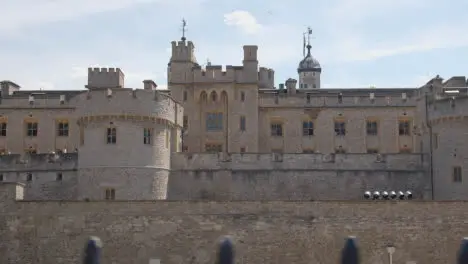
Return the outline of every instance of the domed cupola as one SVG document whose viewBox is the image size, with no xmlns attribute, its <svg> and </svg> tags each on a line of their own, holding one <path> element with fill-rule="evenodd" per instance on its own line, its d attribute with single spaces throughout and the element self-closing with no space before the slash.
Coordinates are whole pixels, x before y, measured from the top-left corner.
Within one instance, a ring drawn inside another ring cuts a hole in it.
<svg viewBox="0 0 468 264">
<path fill-rule="evenodd" d="M 317 72 L 321 73 L 321 69 L 322 71 L 320 64 L 317 59 L 314 58 L 311 54 L 311 45 L 307 45 L 307 54 L 303 60 L 299 63 L 298 69 L 298 73 L 311 72 Z"/>
</svg>

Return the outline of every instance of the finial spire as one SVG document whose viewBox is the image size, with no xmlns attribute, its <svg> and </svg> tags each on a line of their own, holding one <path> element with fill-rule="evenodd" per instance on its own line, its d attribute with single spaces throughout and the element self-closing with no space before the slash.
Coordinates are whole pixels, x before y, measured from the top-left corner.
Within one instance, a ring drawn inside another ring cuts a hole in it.
<svg viewBox="0 0 468 264">
<path fill-rule="evenodd" d="M 306 32 L 303 33 L 303 55 L 305 58 L 306 54 L 306 47 L 308 51 L 308 54 L 310 54 L 311 45 L 310 44 L 310 39 L 312 34 L 312 30 L 311 27 L 308 27 Z M 307 41 L 306 38 L 306 34 L 307 36 Z"/>
<path fill-rule="evenodd" d="M 184 41 L 186 40 L 185 34 L 187 31 L 186 26 L 187 28 L 187 23 L 185 19 L 182 19 L 182 36 L 181 40 Z"/>
</svg>

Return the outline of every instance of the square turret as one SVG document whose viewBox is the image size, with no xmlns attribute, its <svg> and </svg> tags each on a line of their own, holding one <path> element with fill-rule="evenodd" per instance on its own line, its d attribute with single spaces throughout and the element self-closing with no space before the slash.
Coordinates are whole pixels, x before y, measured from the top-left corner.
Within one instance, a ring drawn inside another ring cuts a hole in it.
<svg viewBox="0 0 468 264">
<path fill-rule="evenodd" d="M 98 88 L 124 88 L 124 74 L 120 68 L 88 68 L 88 83 L 85 87 L 89 89 Z"/>
</svg>

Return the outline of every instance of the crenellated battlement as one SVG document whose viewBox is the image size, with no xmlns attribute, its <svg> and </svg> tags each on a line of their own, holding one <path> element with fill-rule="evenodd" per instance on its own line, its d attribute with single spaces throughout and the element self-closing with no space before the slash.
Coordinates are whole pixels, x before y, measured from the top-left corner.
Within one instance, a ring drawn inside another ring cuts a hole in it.
<svg viewBox="0 0 468 264">
<path fill-rule="evenodd" d="M 347 89 L 343 90 L 335 89 L 322 89 L 318 90 L 307 89 L 302 89 L 295 90 L 283 88 L 281 89 L 270 89 L 260 90 L 259 97 L 259 107 L 296 107 L 300 106 L 307 107 L 380 107 L 403 106 L 411 107 L 416 105 L 416 97 L 417 89 Z M 291 79 L 290 84 L 294 84 Z"/>
<path fill-rule="evenodd" d="M 203 169 L 216 170 L 228 169 L 237 170 L 394 170 L 392 171 L 404 170 L 417 171 L 426 169 L 429 161 L 424 154 L 326 154 L 268 153 L 256 154 L 252 153 L 244 154 L 216 153 L 174 153 L 172 156 L 172 166 L 173 170 L 205 170 Z M 366 163 L 366 166 L 361 165 Z"/>
<path fill-rule="evenodd" d="M 24 155 L 16 154 L 12 154 L 0 155 L 0 172 L 24 172 L 45 171 L 68 170 L 76 170 L 78 167 L 78 153 L 62 153 L 60 154 L 51 152 L 51 153 L 30 154 Z"/>
<path fill-rule="evenodd" d="M 89 89 L 100 88 L 124 88 L 124 80 L 125 76 L 123 72 L 120 68 L 88 68 L 88 83 L 85 87 Z"/>
</svg>

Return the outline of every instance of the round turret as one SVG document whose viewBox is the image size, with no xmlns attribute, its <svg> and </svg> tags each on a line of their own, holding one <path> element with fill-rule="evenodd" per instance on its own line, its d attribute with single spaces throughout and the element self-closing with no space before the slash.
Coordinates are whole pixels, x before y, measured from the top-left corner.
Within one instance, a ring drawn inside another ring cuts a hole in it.
<svg viewBox="0 0 468 264">
<path fill-rule="evenodd" d="M 311 45 L 307 45 L 307 50 L 308 48 L 307 54 L 304 58 L 299 64 L 298 68 L 299 80 L 299 89 L 316 89 L 320 88 L 320 75 L 322 70 L 320 64 L 317 59 L 314 58 L 311 54 Z"/>
<path fill-rule="evenodd" d="M 307 47 L 308 51 L 306 57 L 302 60 L 301 61 L 298 66 L 298 73 L 307 72 L 321 72 L 321 68 L 320 64 L 317 59 L 312 56 L 311 53 L 311 45 L 308 45 Z"/>
<path fill-rule="evenodd" d="M 146 90 L 112 89 L 107 90 L 103 89 L 90 92 L 82 95 L 79 99 L 84 103 L 76 111 L 80 131 L 78 196 L 82 199 L 98 200 L 105 199 L 130 200 L 157 200 L 166 198 L 169 173 L 171 148 L 173 152 L 178 144 L 171 144 L 179 139 L 181 126 L 178 122 L 180 118 L 179 110 L 180 106 L 169 97 L 157 91 Z"/>
</svg>

